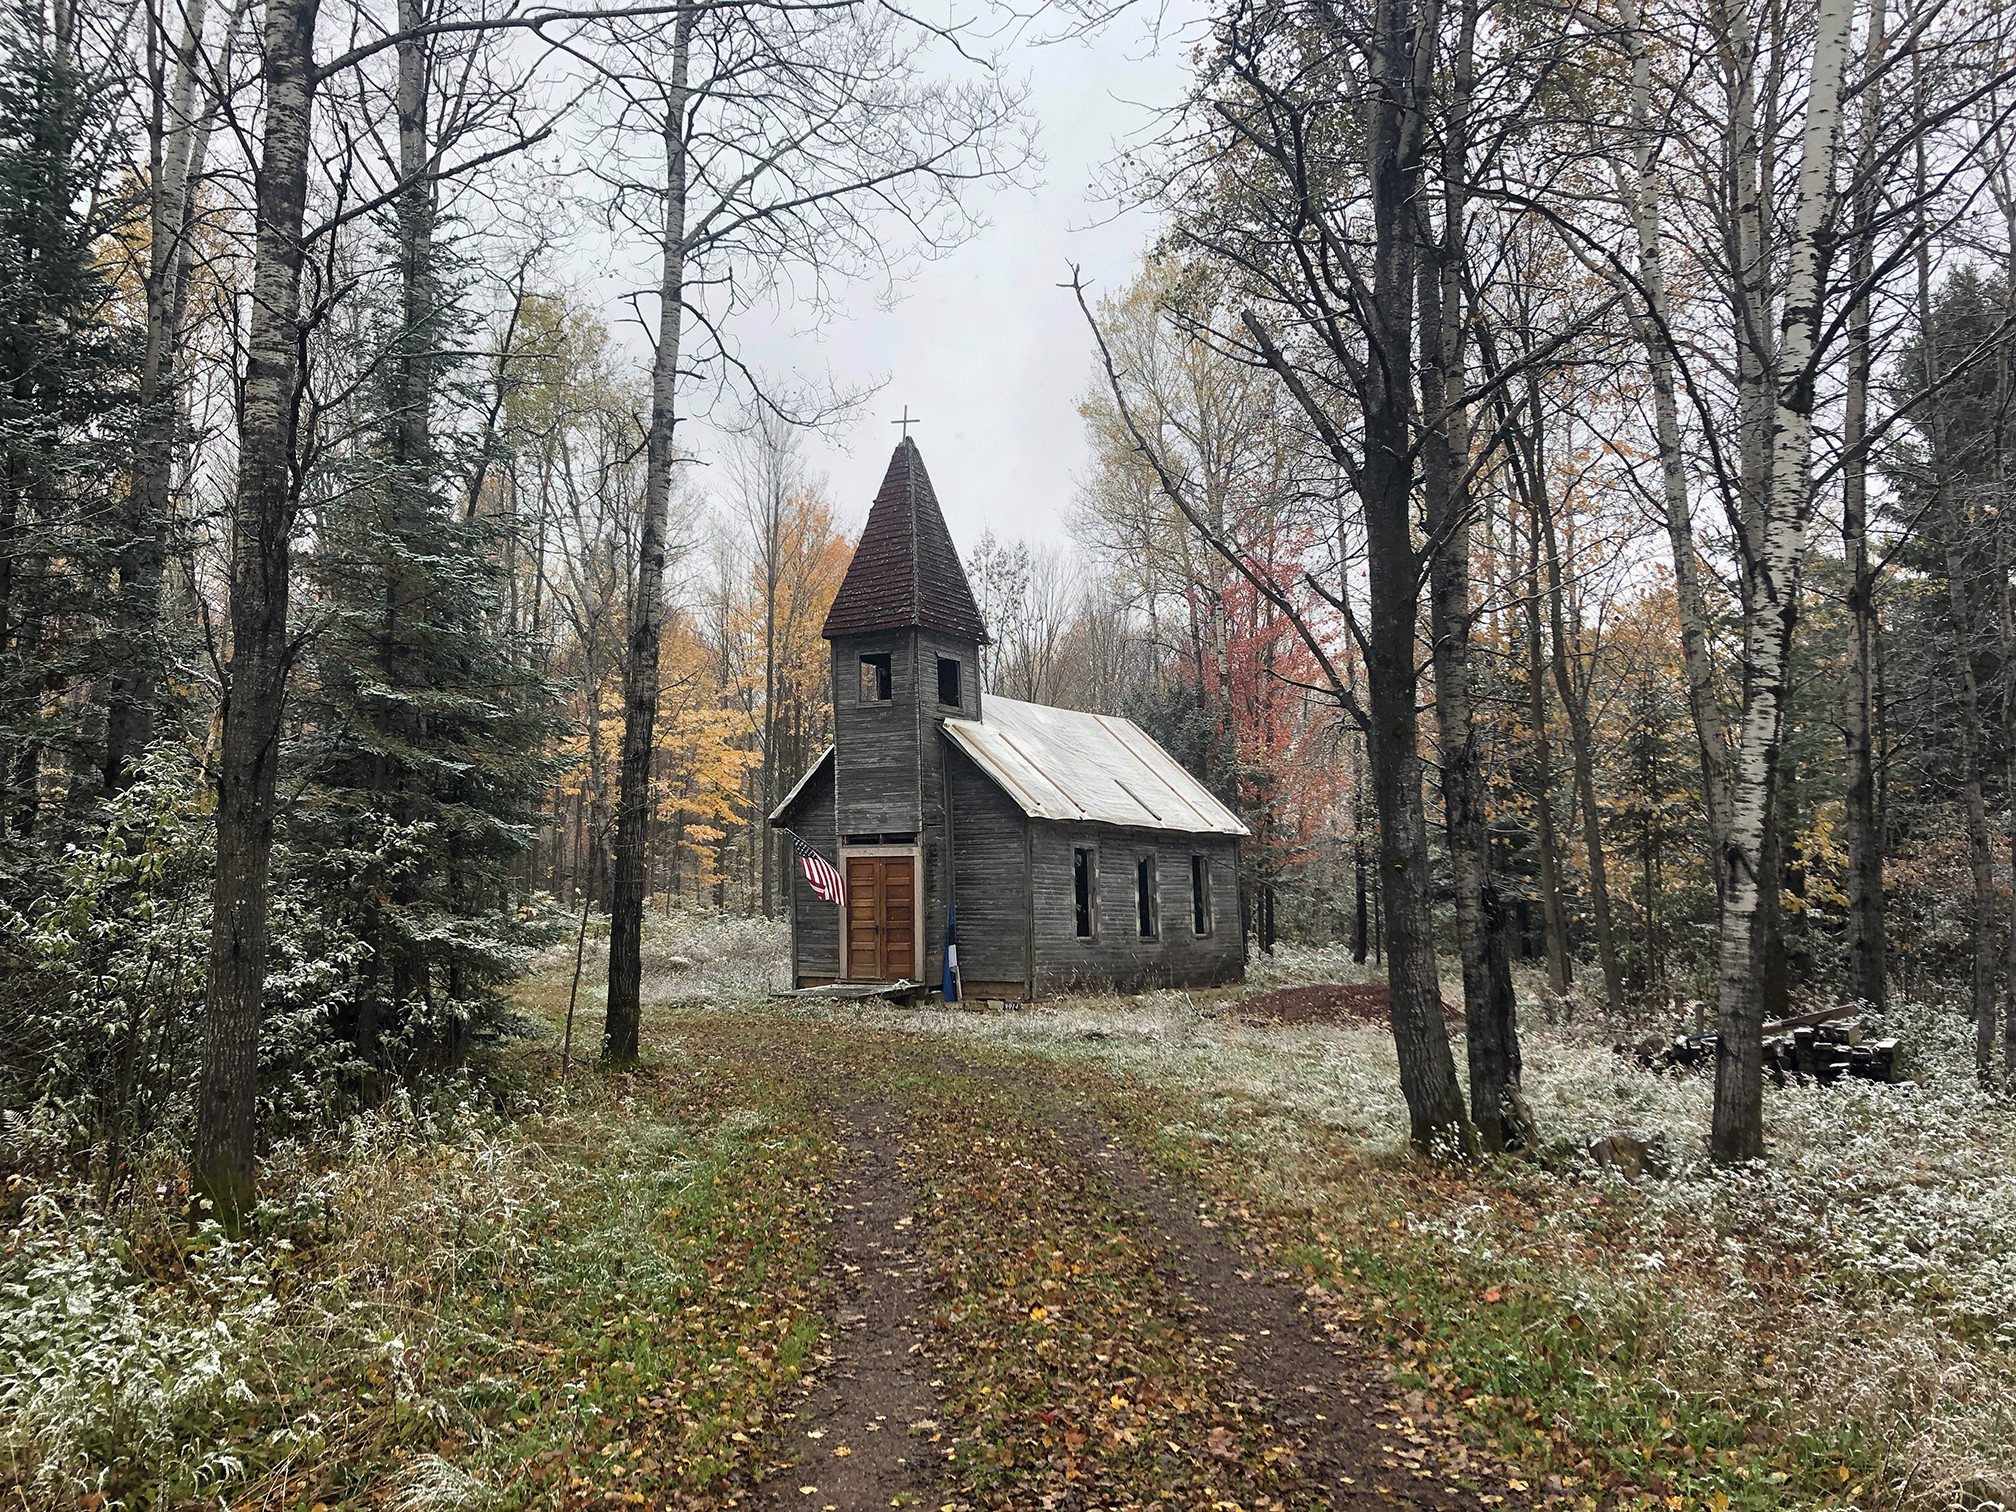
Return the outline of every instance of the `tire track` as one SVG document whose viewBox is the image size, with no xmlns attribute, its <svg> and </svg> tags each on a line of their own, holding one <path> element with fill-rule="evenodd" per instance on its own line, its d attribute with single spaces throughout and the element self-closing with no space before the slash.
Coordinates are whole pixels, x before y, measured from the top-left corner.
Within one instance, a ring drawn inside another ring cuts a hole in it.
<svg viewBox="0 0 2016 1512">
<path fill-rule="evenodd" d="M 929 1447 L 909 1433 L 909 1424 L 930 1419 L 935 1406 L 922 1355 L 929 1279 L 915 1236 L 914 1195 L 903 1173 L 899 1137 L 905 1122 L 901 1111 L 888 1103 L 859 1100 L 835 1108 L 847 1157 L 840 1177 L 841 1195 L 829 1220 L 834 1234 L 833 1271 L 837 1295 L 829 1358 L 822 1359 L 816 1386 L 787 1434 L 787 1446 L 804 1457 L 768 1489 L 768 1505 L 826 1512 L 861 1512 L 922 1504 L 935 1476 Z"/>
</svg>

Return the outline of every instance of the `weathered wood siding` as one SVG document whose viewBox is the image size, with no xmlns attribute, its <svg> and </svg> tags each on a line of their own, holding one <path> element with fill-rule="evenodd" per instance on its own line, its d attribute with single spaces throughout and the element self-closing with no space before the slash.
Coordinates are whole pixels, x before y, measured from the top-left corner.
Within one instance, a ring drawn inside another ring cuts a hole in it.
<svg viewBox="0 0 2016 1512">
<path fill-rule="evenodd" d="M 833 762 L 828 761 L 805 786 L 778 825 L 776 864 L 780 866 L 790 908 L 794 986 L 820 985 L 840 977 L 840 908 L 816 896 L 806 881 L 783 829 L 792 829 L 830 862 L 838 863 L 838 832 L 835 819 Z"/>
<path fill-rule="evenodd" d="M 1238 909 L 1237 844 L 1235 838 L 1037 821 L 1032 836 L 1037 993 L 1062 993 L 1108 985 L 1131 991 L 1163 986 L 1211 986 L 1243 980 L 1244 948 Z M 1089 940 L 1076 935 L 1073 851 L 1081 846 L 1095 851 L 1095 934 Z M 1140 937 L 1136 904 L 1136 861 L 1145 855 L 1153 858 L 1159 914 L 1154 938 Z M 1191 856 L 1207 859 L 1211 902 L 1210 932 L 1200 937 L 1192 929 Z"/>
<path fill-rule="evenodd" d="M 945 775 L 940 726 L 946 717 L 980 717 L 976 644 L 933 630 L 903 629 L 835 638 L 832 648 L 836 756 L 835 819 L 838 835 L 915 836 L 922 854 L 923 934 L 920 945 L 920 979 L 933 984 L 941 980 L 947 905 Z M 876 653 L 891 657 L 891 698 L 885 702 L 863 702 L 860 696 L 860 660 Z M 938 704 L 937 661 L 942 655 L 960 662 L 960 701 L 955 707 Z"/>
<path fill-rule="evenodd" d="M 921 853 L 922 919 L 918 977 L 934 986 L 941 979 L 948 903 L 956 892 L 963 977 L 988 995 L 1032 995 L 1106 986 L 1210 985 L 1242 979 L 1244 956 L 1238 911 L 1236 840 L 1225 838 L 1029 820 L 992 780 L 946 740 L 940 727 L 947 717 L 981 718 L 976 644 L 939 631 L 901 629 L 837 637 L 832 646 L 836 752 L 832 769 L 810 782 L 789 816 L 793 826 L 837 861 L 844 836 L 913 837 Z M 790 858 L 795 978 L 803 985 L 840 975 L 840 910 L 815 898 Z M 1096 931 L 1090 940 L 1076 937 L 1072 856 L 1075 846 L 1090 846 L 1099 856 Z M 1159 911 L 1155 936 L 1140 937 L 1135 901 L 1136 859 L 1152 857 Z M 1192 929 L 1191 855 L 1206 856 L 1210 872 L 1211 928 L 1201 937 Z M 891 698 L 864 702 L 860 696 L 860 658 L 874 653 L 890 657 Z M 960 699 L 956 708 L 938 704 L 939 657 L 960 662 Z"/>
<path fill-rule="evenodd" d="M 936 630 L 921 629 L 911 633 L 910 658 L 917 670 L 913 706 L 915 720 L 924 881 L 923 981 L 935 985 L 942 981 L 949 888 L 947 871 L 948 837 L 956 831 L 956 824 L 948 828 L 946 808 L 946 741 L 940 726 L 945 718 L 978 718 L 979 703 L 976 644 Z M 956 707 L 938 703 L 937 661 L 942 655 L 961 662 L 961 701 Z M 962 943 L 962 974 L 969 980 L 980 980 L 965 960 Z"/>
<path fill-rule="evenodd" d="M 837 820 L 840 834 L 916 834 L 921 828 L 916 686 L 917 682 L 916 631 L 904 630 L 842 637 L 831 643 L 837 773 Z M 860 658 L 870 654 L 888 654 L 891 659 L 892 698 L 885 702 L 862 702 L 860 695 Z"/>
<path fill-rule="evenodd" d="M 941 734 L 940 743 L 951 795 L 951 836 L 961 973 L 970 995 L 1026 997 L 1028 993 L 1028 820 L 1002 790 Z"/>
</svg>

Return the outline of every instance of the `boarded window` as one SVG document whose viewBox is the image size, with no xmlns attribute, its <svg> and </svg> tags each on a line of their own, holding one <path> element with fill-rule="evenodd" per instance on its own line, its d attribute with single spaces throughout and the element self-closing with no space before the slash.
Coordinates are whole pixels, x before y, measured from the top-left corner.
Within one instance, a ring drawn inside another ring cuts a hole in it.
<svg viewBox="0 0 2016 1512">
<path fill-rule="evenodd" d="M 1141 938 L 1152 938 L 1156 935 L 1154 886 L 1155 880 L 1155 866 L 1153 857 L 1142 857 L 1137 860 L 1137 897 L 1138 931 Z"/>
<path fill-rule="evenodd" d="M 888 653 L 864 655 L 860 658 L 860 685 L 859 700 L 864 703 L 890 701 L 892 694 L 891 658 Z"/>
<path fill-rule="evenodd" d="M 1199 937 L 1210 933 L 1211 921 L 1208 862 L 1205 856 L 1192 854 L 1191 859 L 1191 876 L 1193 931 Z"/>
<path fill-rule="evenodd" d="M 1093 850 L 1078 847 L 1073 853 L 1074 899 L 1075 905 L 1075 930 L 1079 938 L 1091 938 L 1094 933 L 1094 917 L 1093 913 L 1095 864 Z"/>
<path fill-rule="evenodd" d="M 940 657 L 937 661 L 938 701 L 941 705 L 955 708 L 961 706 L 961 664 L 957 659 Z"/>
</svg>

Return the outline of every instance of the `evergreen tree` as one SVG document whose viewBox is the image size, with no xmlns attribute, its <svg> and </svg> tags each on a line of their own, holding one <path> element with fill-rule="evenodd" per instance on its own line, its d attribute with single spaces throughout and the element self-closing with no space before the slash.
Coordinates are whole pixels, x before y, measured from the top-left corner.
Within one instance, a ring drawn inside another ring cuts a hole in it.
<svg viewBox="0 0 2016 1512">
<path fill-rule="evenodd" d="M 497 993 L 543 928 L 516 896 L 513 863 L 531 841 L 533 817 L 554 767 L 545 753 L 555 732 L 552 690 L 504 623 L 505 541 L 516 522 L 455 509 L 450 498 L 474 460 L 436 442 L 431 410 L 456 373 L 440 351 L 466 322 L 440 272 L 449 255 L 423 242 L 424 265 L 413 269 L 414 240 L 403 236 L 399 289 L 377 314 L 366 440 L 329 477 L 309 573 L 326 625 L 309 652 L 300 703 L 304 718 L 289 758 L 304 784 L 286 827 L 282 871 L 321 896 L 341 926 L 371 946 L 335 1028 L 355 1048 L 360 1098 L 373 1101 L 390 1078 L 455 1061 L 496 1013 Z"/>
<path fill-rule="evenodd" d="M 2012 618 L 2009 517 L 2012 460 L 2009 289 L 1968 267 L 1955 272 L 1934 295 L 1928 265 L 1921 270 L 1917 329 L 1899 359 L 1893 385 L 1904 394 L 1926 389 L 1935 395 L 1910 414 L 1917 435 L 1900 440 L 1888 459 L 1897 516 L 1909 534 L 1896 559 L 1924 591 L 1896 594 L 1893 667 L 1904 752 L 1892 789 L 1931 803 L 1895 805 L 1893 818 L 1926 824 L 1929 844 L 1951 833 L 1956 810 L 1964 837 L 1969 903 L 1962 926 L 1971 1015 L 1976 1023 L 1977 1073 L 1985 1085 L 2016 1072 L 2016 934 L 1996 871 L 2004 844 L 1997 809 L 2007 807 L 2016 782 L 2016 618 Z M 1899 947 L 1907 965 L 1924 952 L 1929 940 L 1918 936 Z M 2004 1041 L 1999 1073 L 1995 1051 L 1998 1028 Z"/>
<path fill-rule="evenodd" d="M 60 779 L 67 769 L 79 800 L 96 791 L 88 751 L 95 687 L 106 672 L 98 631 L 119 551 L 119 507 L 138 356 L 136 335 L 103 250 L 131 207 L 115 189 L 123 151 L 110 80 L 78 62 L 75 9 L 29 1 L 0 12 L 0 753 L 1 826 L 17 847 L 35 836 L 46 802 L 68 800 Z"/>
</svg>

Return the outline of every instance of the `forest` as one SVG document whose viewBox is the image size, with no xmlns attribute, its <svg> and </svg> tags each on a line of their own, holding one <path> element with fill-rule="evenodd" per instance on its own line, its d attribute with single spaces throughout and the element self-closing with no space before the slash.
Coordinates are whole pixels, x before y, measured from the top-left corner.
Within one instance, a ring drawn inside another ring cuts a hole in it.
<svg viewBox="0 0 2016 1512">
<path fill-rule="evenodd" d="M 660 1074 L 668 1130 L 783 1096 L 735 1056 L 777 1056 L 779 1084 L 824 1109 L 841 1094 L 743 1021 L 765 1010 L 794 863 L 768 817 L 833 739 L 834 670 L 821 632 L 866 510 L 811 461 L 811 437 L 886 444 L 884 373 L 779 370 L 759 355 L 778 322 L 817 335 L 986 242 L 990 204 L 1042 180 L 1044 127 L 1008 42 L 1059 45 L 1120 24 L 1130 6 L 906 7 L 889 0 L 8 0 L 0 36 L 0 1151 L 7 1175 L 0 1485 L 23 1506 L 232 1505 L 259 1474 L 274 1507 L 386 1499 L 288 1478 L 345 1448 L 244 1449 L 285 1417 L 126 1297 L 222 1318 L 197 1255 L 282 1297 L 283 1249 L 343 1250 L 315 1182 L 370 1166 L 381 1198 L 413 1151 L 509 1150 L 525 1120 L 618 1115 Z M 1765 1026 L 1841 1008 L 1920 1036 L 1918 1090 L 1951 1072 L 2001 1203 L 2016 1183 L 2016 509 L 2016 9 L 1946 0 L 1208 0 L 1161 37 L 1187 69 L 1185 92 L 1112 150 L 1091 202 L 1151 217 L 1155 238 L 1132 267 L 1058 266 L 1026 316 L 1072 326 L 1083 453 L 1062 536 L 954 533 L 988 632 L 986 693 L 1133 719 L 1246 824 L 1235 909 L 1256 985 L 1334 976 L 1384 984 L 1390 1157 L 1428 1183 L 1549 1159 L 1564 1130 L 1540 1083 L 1554 1041 L 1698 1038 L 1702 1179 L 1768 1182 L 1788 1092 Z M 1844 1427 L 1840 1483 L 1972 1508 L 2016 1486 L 1975 1437 L 1923 1485 Z M 400 1507 L 588 1503 L 559 1473 L 476 1494 L 443 1449 L 421 1474 L 400 1449 Z M 759 1221 L 783 1225 L 859 1131 L 839 1113 L 831 1144 L 782 1147 Z M 2010 1422 L 2009 1316 L 1968 1303 L 1957 1329 Z M 729 1505 L 718 1433 L 681 1466 L 657 1506 Z M 1601 1494 L 1727 1509 L 1732 1487 L 1636 1470 Z M 350 1446 L 491 1440 L 387 1405 Z M 148 1385 L 145 1408 L 71 1366 L 101 1347 Z M 973 1505 L 1029 1505 L 986 1457 L 960 1486 Z M 80 1343 L 52 1322 L 65 1298 L 115 1328 Z M 666 995 L 693 962 L 729 973 L 707 998 Z M 948 504 L 974 459 L 931 453 Z M 387 1332 L 357 1368 L 404 1381 Z"/>
</svg>

